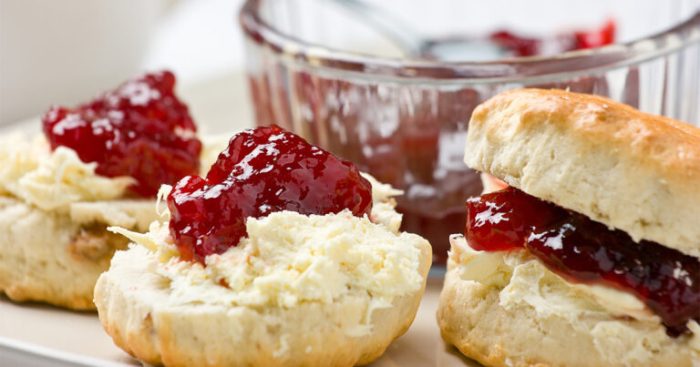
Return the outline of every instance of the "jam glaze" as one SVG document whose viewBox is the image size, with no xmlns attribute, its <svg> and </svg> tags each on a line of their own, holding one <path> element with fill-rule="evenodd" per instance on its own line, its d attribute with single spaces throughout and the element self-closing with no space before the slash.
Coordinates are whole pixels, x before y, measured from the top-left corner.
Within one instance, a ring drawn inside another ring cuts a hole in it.
<svg viewBox="0 0 700 367">
<path fill-rule="evenodd" d="M 541 200 L 514 188 L 510 187 L 503 190 L 468 199 L 466 205 L 467 209 L 466 238 L 472 249 L 483 251 L 506 251 L 524 248 L 544 263 L 546 267 L 572 282 L 604 284 L 633 294 L 661 319 L 669 336 L 676 337 L 688 331 L 686 324 L 691 320 L 700 321 L 700 260 L 654 242 L 644 240 L 636 242 L 625 232 L 612 229 L 583 215 Z"/>
<path fill-rule="evenodd" d="M 288 210 L 307 215 L 315 214 L 322 215 L 350 210 L 354 216 L 369 215 L 372 207 L 371 185 L 353 164 L 308 143 L 300 137 L 275 126 L 270 126 L 246 130 L 232 137 L 227 148 L 222 152 L 205 177 L 188 176 L 181 179 L 168 196 L 167 203 L 171 214 L 170 231 L 180 252 L 180 257 L 185 260 L 196 260 L 202 263 L 207 255 L 223 253 L 229 248 L 237 245 L 240 239 L 247 235 L 245 224 L 248 217 L 258 218 L 280 211 Z"/>
<path fill-rule="evenodd" d="M 199 156 L 202 146 L 196 135 L 196 126 L 184 104 L 174 95 L 175 77 L 169 70 L 145 75 L 128 81 L 88 103 L 72 108 L 53 106 L 42 119 L 44 133 L 52 149 L 62 146 L 75 150 L 82 162 L 97 162 L 96 173 L 107 177 L 130 176 L 137 182 L 130 187 L 131 192 L 140 196 L 154 197 L 161 184 L 173 184 L 181 177 L 197 173 L 199 169 Z"/>
</svg>

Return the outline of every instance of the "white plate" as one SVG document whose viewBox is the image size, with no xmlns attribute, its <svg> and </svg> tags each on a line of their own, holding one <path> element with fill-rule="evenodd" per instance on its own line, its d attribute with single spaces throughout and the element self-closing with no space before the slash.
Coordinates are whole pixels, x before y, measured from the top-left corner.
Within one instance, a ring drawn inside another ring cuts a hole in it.
<svg viewBox="0 0 700 367">
<path fill-rule="evenodd" d="M 102 328 L 96 314 L 72 312 L 48 306 L 35 304 L 15 304 L 4 298 L 0 298 L 0 366 L 96 366 L 120 367 L 139 366 L 139 362 L 115 346 Z M 439 366 L 443 367 L 478 366 L 478 364 L 463 357 L 453 348 L 447 347 L 440 337 L 435 319 L 435 315 L 442 279 L 431 278 L 414 323 L 406 334 L 395 341 L 381 358 L 370 366 L 375 367 L 384 367 Z"/>
</svg>

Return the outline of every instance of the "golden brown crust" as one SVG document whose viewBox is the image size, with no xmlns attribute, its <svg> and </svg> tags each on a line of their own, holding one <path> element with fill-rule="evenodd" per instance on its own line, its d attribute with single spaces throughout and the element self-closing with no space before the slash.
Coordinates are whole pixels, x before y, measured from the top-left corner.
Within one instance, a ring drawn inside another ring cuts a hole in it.
<svg viewBox="0 0 700 367">
<path fill-rule="evenodd" d="M 607 225 L 624 230 L 637 240 L 648 239 L 695 256 L 700 256 L 700 228 L 696 222 L 700 198 L 700 129 L 668 118 L 646 114 L 625 105 L 601 97 L 555 90 L 522 89 L 502 93 L 482 104 L 472 113 L 464 161 L 472 168 L 489 173 L 526 192 L 584 214 Z"/>
<path fill-rule="evenodd" d="M 647 114 L 627 105 L 596 95 L 569 92 L 561 90 L 521 89 L 507 91 L 490 99 L 478 107 L 474 112 L 470 127 L 477 127 L 484 124 L 489 124 L 491 129 L 498 128 L 487 117 L 494 112 L 508 108 L 510 104 L 516 104 L 523 124 L 553 124 L 583 139 L 594 140 L 611 149 L 623 149 L 626 153 L 639 159 L 641 164 L 653 165 L 656 170 L 674 178 L 700 180 L 700 128 L 662 116 Z"/>
<path fill-rule="evenodd" d="M 109 260 L 116 249 L 125 247 L 126 243 L 124 239 L 105 231 L 104 226 L 96 225 L 82 227 L 72 222 L 68 216 L 55 213 L 48 213 L 33 207 L 13 198 L 0 196 L 0 290 L 10 299 L 17 302 L 32 301 L 44 302 L 58 306 L 76 310 L 94 310 L 93 295 L 94 285 L 99 275 L 109 267 Z"/>
<path fill-rule="evenodd" d="M 204 303 L 170 306 L 168 300 L 170 292 L 169 280 L 156 272 L 142 256 L 144 249 L 137 247 L 117 254 L 109 271 L 101 275 L 95 288 L 95 301 L 102 324 L 117 345 L 136 358 L 150 364 L 172 366 L 343 366 L 366 365 L 380 357 L 392 341 L 406 332 L 415 317 L 425 285 L 425 281 L 431 261 L 431 251 L 427 243 L 421 250 L 420 272 L 424 280 L 421 290 L 393 299 L 393 307 L 376 309 L 371 316 L 372 329 L 369 333 L 352 336 L 346 329 L 365 317 L 371 296 L 366 292 L 356 292 L 332 303 L 304 302 L 292 307 L 254 307 L 209 305 Z"/>
</svg>

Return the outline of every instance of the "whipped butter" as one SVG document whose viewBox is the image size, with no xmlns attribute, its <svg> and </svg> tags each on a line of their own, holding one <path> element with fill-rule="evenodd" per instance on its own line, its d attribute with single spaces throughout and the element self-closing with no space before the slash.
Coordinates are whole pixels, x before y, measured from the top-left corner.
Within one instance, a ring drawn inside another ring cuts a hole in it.
<svg viewBox="0 0 700 367">
<path fill-rule="evenodd" d="M 574 320 L 583 315 L 599 313 L 630 317 L 640 320 L 653 320 L 660 323 L 660 318 L 654 314 L 639 300 L 631 294 L 605 286 L 570 283 L 548 269 L 533 256 L 522 250 L 490 252 L 473 250 L 463 236 L 454 236 L 450 239 L 452 247 L 451 260 L 457 268 L 462 280 L 472 280 L 501 289 L 500 302 L 502 306 L 523 302 L 530 304 L 541 315 L 559 315 Z"/>
<path fill-rule="evenodd" d="M 112 200 L 122 197 L 133 179 L 127 177 L 109 178 L 95 174 L 96 164 L 82 162 L 74 150 L 64 147 L 51 151 L 47 141 L 40 137 L 30 140 L 19 134 L 13 134 L 0 139 L 0 193 L 8 194 L 46 211 L 60 210 L 67 211 L 71 203 L 86 201 L 99 201 Z"/>
<path fill-rule="evenodd" d="M 368 217 L 355 217 L 347 210 L 337 214 L 319 215 L 304 215 L 290 211 L 276 212 L 262 218 L 249 218 L 245 224 L 248 236 L 222 254 L 206 256 L 206 267 L 197 262 L 181 261 L 169 235 L 167 223 L 154 222 L 147 233 L 141 234 L 118 228 L 109 228 L 142 246 L 133 246 L 127 252 L 137 251 L 149 263 L 147 267 L 169 282 L 169 305 L 206 304 L 210 305 L 289 308 L 307 302 L 329 304 L 353 296 L 370 296 L 371 300 L 365 311 L 365 324 L 347 328 L 346 333 L 359 336 L 371 331 L 369 321 L 374 310 L 391 307 L 394 298 L 420 291 L 424 281 L 420 272 L 421 250 L 428 242 L 417 235 L 397 232 L 401 217 L 394 211 L 391 197 L 399 192 L 368 177 L 372 182 L 374 203 L 371 217 L 386 220 L 372 222 Z M 118 267 L 120 261 L 129 261 L 128 253 L 116 253 L 112 267 Z"/>
<path fill-rule="evenodd" d="M 0 196 L 14 197 L 43 211 L 68 214 L 72 222 L 78 224 L 103 223 L 107 225 L 144 230 L 157 216 L 153 213 L 153 199 L 130 199 L 124 198 L 128 188 L 134 181 L 131 177 L 106 177 L 95 173 L 97 163 L 84 163 L 74 150 L 66 147 L 59 147 L 52 151 L 44 136 L 37 136 L 31 139 L 19 132 L 0 137 Z M 224 135 L 212 135 L 203 138 L 203 148 L 200 156 L 202 172 L 206 172 L 222 150 L 226 148 L 229 138 Z"/>
</svg>

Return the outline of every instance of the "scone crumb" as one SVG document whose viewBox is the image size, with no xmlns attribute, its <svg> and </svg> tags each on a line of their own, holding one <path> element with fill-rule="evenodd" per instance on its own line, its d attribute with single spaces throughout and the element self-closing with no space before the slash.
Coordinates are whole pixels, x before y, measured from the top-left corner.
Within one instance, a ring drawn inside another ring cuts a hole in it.
<svg viewBox="0 0 700 367">
<path fill-rule="evenodd" d="M 0 170 L 0 190 L 46 211 L 66 211 L 72 202 L 110 200 L 122 197 L 134 180 L 128 177 L 109 178 L 95 174 L 96 164 L 82 162 L 76 152 L 70 148 L 60 147 L 53 151 L 50 150 L 48 143 L 43 137 L 29 139 L 21 134 L 12 134 L 0 139 L 0 160 L 3 164 Z"/>
<path fill-rule="evenodd" d="M 109 259 L 116 250 L 126 249 L 128 244 L 128 240 L 121 236 L 108 232 L 104 226 L 98 225 L 92 225 L 81 229 L 72 240 L 68 248 L 69 252 L 78 259 L 82 259 L 92 261 L 97 261 Z"/>
<path fill-rule="evenodd" d="M 279 340 L 279 344 L 277 349 L 273 351 L 273 357 L 278 358 L 282 357 L 288 354 L 289 352 L 289 335 L 285 334 L 280 336 Z"/>
<path fill-rule="evenodd" d="M 699 353 L 700 353 L 700 326 L 697 321 L 692 320 L 694 321 L 690 321 L 687 325 L 692 334 L 691 339 L 689 343 L 690 347 Z"/>
</svg>

